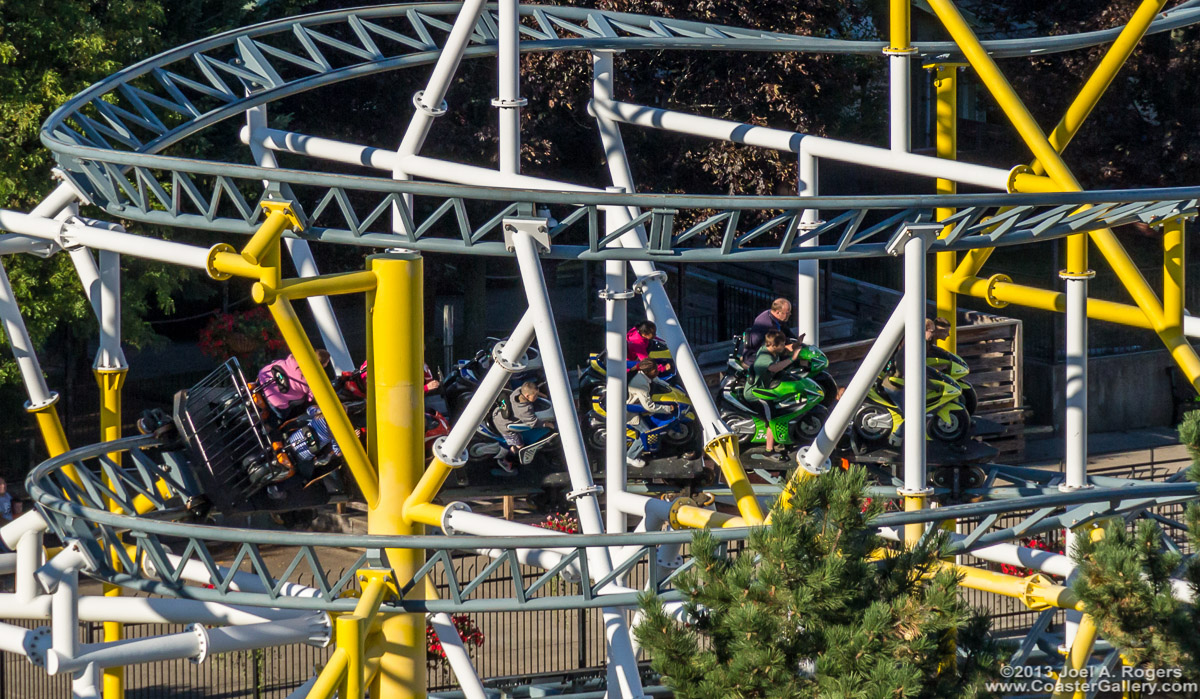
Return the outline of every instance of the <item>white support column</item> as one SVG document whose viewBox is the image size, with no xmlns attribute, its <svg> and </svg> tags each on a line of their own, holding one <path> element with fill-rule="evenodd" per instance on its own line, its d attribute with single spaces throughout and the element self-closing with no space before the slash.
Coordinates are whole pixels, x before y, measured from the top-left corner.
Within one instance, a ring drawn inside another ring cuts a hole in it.
<svg viewBox="0 0 1200 699">
<path fill-rule="evenodd" d="M 508 339 L 497 345 L 499 361 L 494 361 L 446 437 L 437 441 L 434 447 L 435 455 L 448 465 L 461 462 L 461 455 L 481 423 L 486 419 L 512 374 L 522 365 L 518 364 L 534 339 L 534 325 L 532 312 L 526 311 Z"/>
<path fill-rule="evenodd" d="M 121 345 L 121 269 L 120 254 L 108 251 L 99 251 L 99 273 L 100 344 L 95 362 L 94 369 L 115 370 L 128 369 Z"/>
<path fill-rule="evenodd" d="M 486 0 L 467 0 L 461 7 L 450 33 L 443 46 L 425 89 L 414 94 L 413 103 L 416 108 L 397 152 L 403 157 L 420 151 L 434 119 L 445 113 L 444 98 L 462 57 L 463 52 L 470 40 Z"/>
<path fill-rule="evenodd" d="M 662 284 L 663 273 L 658 272 L 652 263 L 644 261 L 631 261 L 630 266 L 637 280 L 650 319 L 656 323 L 659 335 L 669 347 L 681 382 L 692 401 L 707 440 L 728 433 L 695 358 L 680 325 L 678 317 Z M 602 116 L 597 110 L 597 124 L 613 184 L 627 192 L 636 191 L 617 122 Z M 610 105 L 613 101 L 613 52 L 608 51 L 593 52 L 593 99 L 599 105 Z M 640 227 L 622 235 L 618 242 L 625 248 L 643 248 L 647 245 L 644 232 Z M 617 226 L 625 225 L 638 214 L 633 207 L 614 207 L 609 215 L 613 217 Z"/>
<path fill-rule="evenodd" d="M 567 373 L 535 243 L 530 234 L 515 227 L 509 232 L 510 223 L 507 219 L 504 224 L 518 262 L 535 329 L 569 475 L 581 528 L 584 534 L 599 534 L 605 530 L 597 496 L 599 489 L 593 484 Z M 624 614 L 621 609 L 606 607 L 603 611 L 610 665 L 616 671 L 621 697 L 636 699 L 643 696 L 636 660 Z M 592 547 L 587 550 L 591 575 L 597 579 L 608 575 L 613 569 L 607 548 Z"/>
<path fill-rule="evenodd" d="M 520 129 L 521 109 L 528 101 L 520 97 L 519 0 L 500 0 L 498 23 L 499 44 L 497 57 L 498 69 L 498 98 L 491 101 L 499 111 L 499 168 L 502 173 L 520 173 L 521 134 Z"/>
<path fill-rule="evenodd" d="M 331 363 L 336 372 L 352 371 L 356 368 L 329 299 L 325 296 L 311 296 L 306 299 L 325 348 L 330 354 Z M 267 127 L 266 104 L 246 110 L 248 144 L 254 159 L 259 166 L 272 168 L 279 167 L 274 153 L 263 145 Z M 308 240 L 295 238 L 284 238 L 284 244 L 300 277 L 314 277 L 320 274 Z M 264 181 L 264 187 L 269 186 L 268 182 Z"/>
<path fill-rule="evenodd" d="M 37 357 L 2 262 L 0 260 L 0 318 L 3 322 L 9 343 L 21 374 L 29 399 L 26 410 L 34 410 L 47 406 L 57 400 L 59 394 L 49 391 Z"/>
<path fill-rule="evenodd" d="M 101 308 L 100 279 L 99 269 L 95 259 L 90 249 L 82 246 L 77 246 L 66 250 L 73 264 L 85 295 L 89 302 L 97 319 L 101 318 L 102 313 Z"/>
<path fill-rule="evenodd" d="M 798 290 L 795 310 L 798 335 L 808 344 L 819 345 L 820 339 L 819 335 L 820 317 L 819 262 L 815 260 L 798 260 Z M 817 196 L 819 191 L 818 159 L 801 147 L 798 157 L 798 191 L 800 196 Z M 819 211 L 814 209 L 805 209 L 801 219 L 801 232 L 807 232 L 819 225 Z M 801 243 L 805 248 L 818 245 L 818 240 L 814 238 Z"/>
<path fill-rule="evenodd" d="M 620 507 L 617 493 L 624 492 L 627 480 L 626 445 L 627 352 L 626 331 L 628 326 L 627 313 L 627 301 L 634 293 L 627 288 L 625 260 L 607 260 L 605 264 L 606 287 L 601 294 L 605 301 L 606 333 L 606 397 L 605 401 L 606 421 L 605 459 L 607 496 L 606 501 L 606 532 L 611 533 L 625 533 L 628 525 L 626 515 Z M 621 216 L 613 213 L 617 207 L 605 210 L 605 230 L 609 233 L 616 229 Z M 591 397 L 584 396 L 585 401 Z"/>
<path fill-rule="evenodd" d="M 1064 271 L 1059 274 L 1066 284 L 1066 306 L 1065 310 L 1066 330 L 1065 403 L 1066 407 L 1065 424 L 1065 480 L 1060 489 L 1065 491 L 1076 490 L 1087 486 L 1087 387 L 1088 321 L 1086 311 L 1089 280 L 1095 273 L 1073 274 Z"/>
<path fill-rule="evenodd" d="M 890 316 L 841 397 L 837 402 L 813 443 L 804 453 L 804 464 L 810 471 L 818 472 L 827 461 L 851 422 L 873 384 L 903 337 L 905 328 L 905 301 L 902 299 Z"/>
<path fill-rule="evenodd" d="M 29 530 L 24 533 L 17 542 L 16 549 L 17 558 L 15 574 L 15 601 L 22 605 L 28 605 L 39 595 L 38 582 L 34 576 L 37 569 L 42 565 L 43 543 L 43 530 Z"/>
<path fill-rule="evenodd" d="M 1086 310 L 1089 281 L 1095 275 L 1091 270 L 1080 274 L 1061 271 L 1060 276 L 1066 283 L 1066 306 L 1065 311 L 1066 333 L 1065 390 L 1065 443 L 1064 480 L 1059 489 L 1066 492 L 1087 488 L 1087 415 L 1088 403 L 1087 396 L 1088 322 Z M 1081 613 L 1069 609 L 1064 630 L 1065 647 L 1070 648 L 1078 629 Z M 1074 529 L 1067 527 L 1063 550 L 1069 557 L 1079 535 Z"/>
<path fill-rule="evenodd" d="M 889 59 L 890 143 L 891 150 L 905 152 L 910 151 L 911 115 L 911 89 L 910 58 L 914 54 L 911 49 L 901 50 L 885 49 Z"/>
<path fill-rule="evenodd" d="M 926 316 L 926 241 L 920 233 L 910 229 L 910 237 L 903 243 L 905 293 L 903 304 L 905 309 L 904 358 L 904 395 L 903 399 L 904 417 L 904 481 L 905 495 L 926 492 L 926 380 L 925 324 Z"/>
<path fill-rule="evenodd" d="M 441 51 L 425 89 L 417 92 L 413 96 L 414 111 L 397 152 L 400 160 L 419 152 L 435 119 L 446 113 L 445 94 L 461 60 L 463 52 L 471 38 L 486 0 L 466 0 L 459 9 L 459 13 Z M 413 207 L 413 195 L 405 194 L 400 198 L 402 203 L 392 204 L 392 233 L 412 233 L 405 230 L 404 219 L 399 207 L 404 206 L 411 217 Z M 411 180 L 412 176 L 398 164 L 393 170 L 392 179 L 402 181 Z"/>
</svg>

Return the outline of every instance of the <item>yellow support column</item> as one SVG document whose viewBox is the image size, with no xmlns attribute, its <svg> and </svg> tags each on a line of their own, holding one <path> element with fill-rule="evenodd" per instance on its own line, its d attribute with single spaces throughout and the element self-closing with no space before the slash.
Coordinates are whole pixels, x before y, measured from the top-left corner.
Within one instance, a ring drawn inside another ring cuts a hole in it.
<svg viewBox="0 0 1200 699">
<path fill-rule="evenodd" d="M 939 63 L 930 67 L 935 71 L 936 109 L 936 157 L 957 160 L 957 73 L 960 63 Z M 957 265 L 957 254 L 952 251 L 941 251 L 936 254 L 936 298 L 937 316 L 946 319 L 950 324 L 948 337 L 937 342 L 942 349 L 957 353 L 957 297 L 948 284 L 948 278 L 953 275 Z M 955 181 L 938 178 L 935 184 L 935 192 L 940 195 L 957 193 Z M 942 221 L 955 213 L 954 208 L 936 208 L 935 217 Z M 953 227 L 946 225 L 939 237 L 947 236 Z"/>
<path fill-rule="evenodd" d="M 1060 154 L 1073 138 L 1141 39 L 1157 14 L 1165 4 L 1165 0 L 1144 0 L 1113 43 L 1054 129 L 1048 136 L 1048 142 Z M 992 252 L 992 247 L 969 250 L 955 276 L 969 277 L 978 275 L 983 265 Z M 1028 170 L 1032 174 L 1040 175 L 1045 173 L 1045 168 L 1040 159 L 1034 158 Z M 1013 191 L 1026 192 L 1026 188 L 1016 187 Z M 1008 209 L 1002 207 L 1001 214 Z M 1021 180 L 1018 174 L 1015 181 Z"/>
<path fill-rule="evenodd" d="M 1184 294 L 1185 290 L 1186 252 L 1184 231 L 1185 227 L 1185 218 L 1176 216 L 1168 219 L 1163 225 L 1164 281 L 1163 296 L 1164 326 L 1182 329 L 1185 301 Z"/>
<path fill-rule="evenodd" d="M 407 252 L 376 255 L 369 258 L 370 269 L 376 273 L 377 287 L 368 297 L 368 358 L 372 385 L 368 403 L 374 407 L 369 416 L 368 434 L 378 469 L 379 495 L 368 511 L 368 533 L 374 535 L 422 535 L 424 526 L 404 521 L 403 504 L 421 478 L 424 459 L 423 333 L 423 277 L 421 255 Z M 422 698 L 426 696 L 425 621 L 423 613 L 389 615 L 382 623 L 383 654 L 380 660 L 378 677 L 371 683 L 371 699 L 401 699 Z M 386 556 L 399 583 L 409 581 L 425 561 L 421 550 L 389 549 Z M 416 585 L 410 596 L 424 596 L 424 585 Z"/>
<path fill-rule="evenodd" d="M 111 369 L 96 369 L 94 373 L 101 395 L 100 427 L 102 441 L 108 442 L 120 439 L 122 431 L 122 391 L 128 371 L 126 367 Z M 116 666 L 103 669 L 102 688 L 104 699 L 121 699 L 124 695 L 124 666 Z M 103 623 L 103 641 L 107 643 L 123 640 L 123 623 L 107 621 Z M 104 597 L 121 597 L 122 591 L 119 586 L 104 583 L 103 591 Z M 109 506 L 110 511 L 119 511 L 119 507 L 113 502 Z M 113 565 L 120 565 L 113 548 Z M 119 455 L 114 453 L 108 456 L 115 460 L 119 459 Z"/>
<path fill-rule="evenodd" d="M 27 409 L 34 417 L 48 452 L 51 458 L 61 455 L 70 449 L 66 436 L 55 406 L 58 400 L 58 394 L 54 393 L 51 400 L 45 404 L 37 407 L 27 407 Z"/>
<path fill-rule="evenodd" d="M 1052 179 L 1067 192 L 1082 192 L 1082 187 L 1044 134 L 1032 116 L 951 0 L 930 0 L 931 7 L 1024 141 Z M 1089 235 L 1141 310 L 1154 325 L 1155 330 L 1193 386 L 1200 390 L 1200 358 L 1179 330 L 1163 326 L 1163 307 L 1157 296 L 1110 229 L 1092 231 Z M 1086 244 L 1080 237 L 1078 242 L 1068 242 L 1067 271 L 1088 269 Z"/>
<path fill-rule="evenodd" d="M 917 544 L 925 531 L 925 524 L 922 523 L 906 524 L 904 530 L 904 543 L 906 547 L 911 548 Z M 926 508 L 928 496 L 926 493 L 904 494 L 904 507 L 906 512 L 919 511 Z"/>
</svg>

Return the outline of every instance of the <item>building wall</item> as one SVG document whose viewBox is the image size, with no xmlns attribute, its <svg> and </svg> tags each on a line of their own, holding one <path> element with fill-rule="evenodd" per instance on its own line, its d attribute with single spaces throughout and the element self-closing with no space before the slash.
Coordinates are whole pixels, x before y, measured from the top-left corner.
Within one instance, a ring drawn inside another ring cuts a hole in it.
<svg viewBox="0 0 1200 699">
<path fill-rule="evenodd" d="M 1109 432 L 1174 424 L 1175 403 L 1172 378 L 1175 365 L 1166 349 L 1103 357 L 1089 359 L 1088 422 L 1089 432 Z M 1034 412 L 1031 423 L 1052 425 L 1060 432 L 1065 419 L 1065 366 L 1027 359 L 1025 367 L 1025 402 Z"/>
</svg>

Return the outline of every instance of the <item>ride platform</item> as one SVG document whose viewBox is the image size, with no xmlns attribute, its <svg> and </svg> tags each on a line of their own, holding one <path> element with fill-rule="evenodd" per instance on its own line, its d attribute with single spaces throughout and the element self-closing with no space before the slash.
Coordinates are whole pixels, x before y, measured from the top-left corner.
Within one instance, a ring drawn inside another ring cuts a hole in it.
<svg viewBox="0 0 1200 699">
<path fill-rule="evenodd" d="M 984 442 L 972 439 L 956 445 L 930 440 L 926 444 L 926 460 L 928 467 L 932 468 L 986 463 L 994 459 L 999 452 L 997 448 Z M 861 454 L 846 457 L 853 462 L 892 465 L 903 463 L 903 447 L 892 447 L 891 446 Z"/>
</svg>

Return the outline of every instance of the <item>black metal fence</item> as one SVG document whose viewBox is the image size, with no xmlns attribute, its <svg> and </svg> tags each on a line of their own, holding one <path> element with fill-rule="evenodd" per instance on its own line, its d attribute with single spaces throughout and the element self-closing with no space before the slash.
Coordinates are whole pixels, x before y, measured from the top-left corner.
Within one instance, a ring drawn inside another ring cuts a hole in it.
<svg viewBox="0 0 1200 699">
<path fill-rule="evenodd" d="M 483 643 L 467 646 L 481 678 L 594 674 L 604 666 L 605 638 L 601 609 L 579 610 L 479 613 L 470 615 L 471 623 L 483 633 Z M 283 699 L 325 663 L 333 649 L 296 645 L 270 649 L 225 654 L 197 664 L 182 660 L 135 665 L 126 669 L 126 696 L 130 699 L 161 699 L 183 697 L 219 697 L 223 699 Z M 52 677 L 15 654 L 0 653 L 0 699 L 54 699 L 69 695 L 69 677 Z M 988 612 L 995 633 L 1000 637 L 1019 635 L 1033 624 L 1039 613 L 1029 610 L 1018 600 L 964 588 L 961 593 L 971 604 Z M 1090 470 L 1095 475 L 1161 480 L 1187 466 L 1187 458 L 1152 459 L 1143 463 Z M 431 660 L 428 665 L 428 686 L 432 692 L 458 687 L 445 660 Z M 480 586 L 477 595 L 499 598 L 510 597 L 513 583 L 510 574 L 502 568 Z M 155 636 L 184 630 L 180 625 L 142 624 L 126 626 L 126 637 Z M 456 560 L 459 579 L 470 579 L 492 560 L 483 556 L 468 556 Z M 86 643 L 102 640 L 100 623 L 82 623 L 81 640 Z M 649 568 L 644 564 L 633 569 L 626 584 L 637 589 L 643 585 Z M 1181 520 L 1183 505 L 1155 509 L 1155 513 Z M 550 583 L 552 590 L 574 595 L 573 585 L 560 579 Z M 1053 550 L 1062 548 L 1060 532 L 1043 537 Z M 522 569 L 526 586 L 542 574 L 537 568 Z M 999 566 L 967 556 L 964 563 L 995 569 Z M 31 629 L 45 622 L 8 621 Z M 445 582 L 436 585 L 440 595 L 449 592 Z M 1054 622 L 1059 625 L 1066 619 L 1061 611 Z M 1181 543 L 1183 532 L 1169 531 Z"/>
<path fill-rule="evenodd" d="M 718 279 L 713 312 L 706 314 L 686 314 L 682 321 L 685 332 L 691 344 L 697 346 L 727 341 L 750 326 L 757 315 L 768 308 L 775 297 L 770 291 L 748 287 Z"/>
<path fill-rule="evenodd" d="M 601 609 L 480 613 L 469 615 L 470 622 L 482 633 L 482 644 L 467 646 L 481 678 L 556 674 L 566 676 L 603 667 L 605 660 L 605 635 Z M 223 654 L 197 664 L 184 660 L 140 664 L 126 667 L 126 697 L 130 699 L 173 699 L 181 697 L 219 697 L 223 699 L 282 699 L 290 694 L 326 662 L 333 649 L 299 645 Z M 22 657 L 0 651 L 0 699 L 55 699 L 70 695 L 70 679 L 66 676 L 51 677 Z M 510 574 L 502 568 L 482 583 L 473 596 L 492 598 L 510 598 L 513 584 Z M 432 657 L 427 666 L 429 690 L 449 690 L 459 687 L 446 660 Z M 156 636 L 184 631 L 184 625 L 137 624 L 125 626 L 125 638 Z M 472 579 L 493 559 L 470 555 L 457 559 L 458 579 Z M 80 639 L 84 644 L 102 641 L 102 623 L 80 623 Z M 630 572 L 628 584 L 637 588 L 644 584 L 648 566 L 643 563 Z M 552 592 L 579 594 L 575 586 L 560 579 L 549 583 Z M 540 577 L 542 570 L 524 566 L 521 571 L 526 587 Z M 45 625 L 44 621 L 6 620 L 29 629 Z M 448 596 L 449 586 L 444 581 L 435 584 L 438 594 Z"/>
</svg>

